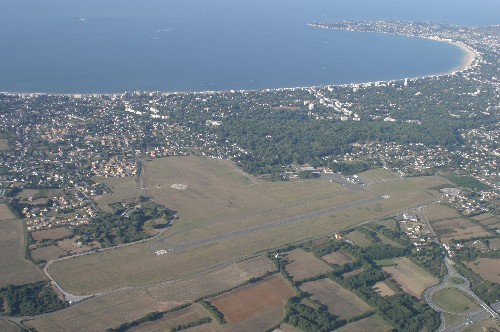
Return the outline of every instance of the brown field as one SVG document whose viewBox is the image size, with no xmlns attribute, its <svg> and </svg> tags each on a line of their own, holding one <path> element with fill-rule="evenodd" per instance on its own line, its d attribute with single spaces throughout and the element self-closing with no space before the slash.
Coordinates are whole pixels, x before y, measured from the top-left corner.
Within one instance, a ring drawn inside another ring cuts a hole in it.
<svg viewBox="0 0 500 332">
<path fill-rule="evenodd" d="M 141 324 L 128 330 L 128 331 L 133 332 L 154 332 L 167 331 L 171 328 L 179 325 L 189 323 L 205 317 L 211 317 L 210 313 L 207 312 L 201 305 L 197 304 L 193 304 L 186 308 L 164 315 L 161 319 L 154 321 Z M 201 325 L 204 327 L 207 325 Z"/>
<path fill-rule="evenodd" d="M 156 285 L 147 288 L 148 293 L 154 298 L 160 301 L 170 300 L 180 302 L 193 301 L 201 297 L 209 296 L 211 294 L 215 294 L 242 284 L 252 278 L 260 277 L 267 272 L 275 271 L 274 265 L 264 256 L 261 256 L 229 265 L 210 272 L 184 279 L 179 281 Z"/>
<path fill-rule="evenodd" d="M 4 220 L 6 220 L 15 219 L 16 217 L 5 204 L 0 204 L 0 222 Z"/>
<path fill-rule="evenodd" d="M 66 255 L 68 254 L 63 250 L 56 246 L 46 246 L 48 247 L 43 247 L 32 250 L 30 253 L 31 258 L 36 261 L 39 260 L 49 261 Z"/>
<path fill-rule="evenodd" d="M 0 319 L 0 331 L 5 332 L 22 332 L 22 329 L 20 328 L 15 324 L 11 322 L 6 320 Z"/>
<path fill-rule="evenodd" d="M 384 332 L 393 331 L 392 327 L 376 315 L 371 316 L 361 320 L 350 323 L 336 330 L 336 331 L 341 332 L 350 332 L 354 331 L 361 332 Z"/>
<path fill-rule="evenodd" d="M 226 320 L 231 323 L 238 323 L 263 314 L 270 310 L 283 307 L 287 299 L 295 294 L 293 288 L 280 276 L 275 275 L 253 284 L 241 288 L 226 294 L 210 299 L 210 302 L 215 306 L 223 313 Z"/>
<path fill-rule="evenodd" d="M 301 285 L 300 289 L 305 292 L 312 294 L 311 298 L 318 301 L 327 306 L 330 313 L 338 316 L 342 319 L 348 319 L 359 315 L 372 309 L 372 308 L 359 298 L 330 279 L 324 279 L 316 281 L 308 282 Z"/>
<path fill-rule="evenodd" d="M 137 186 L 138 184 L 136 176 L 132 176 L 128 177 L 111 177 L 107 178 L 103 177 L 97 177 L 92 179 L 98 183 L 103 183 L 111 189 L 112 193 L 107 194 L 99 196 L 94 199 L 98 206 L 105 211 L 109 212 L 113 212 L 113 209 L 107 204 L 110 204 L 118 202 L 135 200 L 137 198 L 141 195 L 141 190 Z"/>
<path fill-rule="evenodd" d="M 47 239 L 59 239 L 67 236 L 71 234 L 71 232 L 68 228 L 64 227 L 58 227 L 58 228 L 36 231 L 31 233 L 33 239 L 37 241 L 41 241 Z"/>
<path fill-rule="evenodd" d="M 337 211 L 333 214 L 308 219 L 300 222 L 224 240 L 201 247 L 160 256 L 154 254 L 154 250 L 165 249 L 172 245 L 189 242 L 252 226 L 265 224 L 285 218 L 340 205 L 373 196 L 367 192 L 354 193 L 340 185 L 316 179 L 298 182 L 259 182 L 235 170 L 231 162 L 197 157 L 176 157 L 155 160 L 146 164 L 146 188 L 153 199 L 179 212 L 180 219 L 160 238 L 149 242 L 54 263 L 50 269 L 56 279 L 66 288 L 77 293 L 103 290 L 122 286 L 143 284 L 178 278 L 197 272 L 227 260 L 231 260 L 264 250 L 274 248 L 309 237 L 331 234 L 365 220 L 380 217 L 435 198 L 438 194 L 427 189 L 443 182 L 437 178 L 431 177 L 403 179 L 365 186 L 377 194 L 389 194 L 390 198 Z M 182 183 L 188 186 L 186 190 L 177 190 L 170 188 L 173 183 Z"/>
<path fill-rule="evenodd" d="M 24 239 L 22 222 L 17 219 L 12 219 L 10 220 L 5 220 L 0 222 L 0 252 L 2 253 L 0 256 L 0 287 L 3 287 L 9 284 L 19 285 L 44 280 L 44 276 L 36 266 L 30 262 L 24 259 Z"/>
<path fill-rule="evenodd" d="M 483 258 L 479 258 L 474 261 L 465 263 L 467 267 L 468 267 L 478 274 L 484 279 L 494 283 L 500 283 L 500 259 Z"/>
<path fill-rule="evenodd" d="M 301 249 L 296 249 L 287 253 L 286 257 L 290 263 L 286 265 L 286 269 L 290 274 L 294 281 L 298 281 L 321 274 L 331 271 L 330 267 L 319 259 L 311 252 L 306 252 Z"/>
<path fill-rule="evenodd" d="M 80 303 L 74 305 L 68 309 L 34 319 L 26 322 L 26 325 L 38 331 L 103 331 L 109 328 L 116 327 L 122 323 L 132 321 L 138 319 L 151 312 L 167 310 L 183 303 L 176 302 L 160 302 L 155 300 L 144 291 L 142 290 L 133 289 L 124 291 L 115 292 Z"/>
<path fill-rule="evenodd" d="M 349 277 L 357 275 L 363 272 L 364 270 L 364 268 L 362 267 L 357 269 L 356 269 L 352 271 L 345 273 L 342 275 L 344 279 L 345 278 L 349 278 Z"/>
<path fill-rule="evenodd" d="M 383 282 L 378 282 L 372 287 L 379 295 L 383 297 L 395 295 L 396 293 L 393 289 L 389 287 L 386 283 L 382 281 Z"/>
<path fill-rule="evenodd" d="M 392 266 L 386 266 L 382 269 L 389 274 L 401 287 L 405 292 L 418 298 L 421 299 L 422 292 L 427 288 L 438 283 L 440 281 L 428 272 L 417 265 L 407 258 L 403 257 L 389 260 L 398 265 Z"/>
<path fill-rule="evenodd" d="M 322 259 L 331 264 L 335 264 L 341 266 L 345 265 L 345 264 L 354 262 L 357 260 L 349 254 L 342 251 L 337 251 L 326 255 L 322 257 Z"/>
<path fill-rule="evenodd" d="M 346 237 L 353 242 L 358 246 L 365 248 L 372 244 L 372 242 L 368 239 L 366 238 L 364 234 L 358 231 L 354 231 L 347 234 Z"/>
</svg>

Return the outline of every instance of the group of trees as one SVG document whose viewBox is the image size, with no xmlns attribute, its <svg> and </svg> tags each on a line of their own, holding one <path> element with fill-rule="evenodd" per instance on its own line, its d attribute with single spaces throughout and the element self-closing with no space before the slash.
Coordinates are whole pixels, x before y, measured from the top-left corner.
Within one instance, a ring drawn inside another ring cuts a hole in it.
<svg viewBox="0 0 500 332">
<path fill-rule="evenodd" d="M 19 286 L 9 285 L 0 289 L 0 301 L 3 300 L 6 309 L 5 314 L 13 316 L 32 316 L 61 309 L 67 306 L 66 302 L 60 300 L 48 282 L 38 282 Z"/>
</svg>

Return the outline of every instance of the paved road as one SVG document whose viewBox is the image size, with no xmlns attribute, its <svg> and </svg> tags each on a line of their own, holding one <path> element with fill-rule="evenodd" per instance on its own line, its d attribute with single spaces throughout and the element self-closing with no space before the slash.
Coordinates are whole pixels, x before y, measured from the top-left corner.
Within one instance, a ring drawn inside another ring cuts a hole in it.
<svg viewBox="0 0 500 332">
<path fill-rule="evenodd" d="M 480 322 L 487 319 L 492 318 L 491 313 L 483 309 L 472 314 L 462 321 L 451 325 L 445 328 L 440 330 L 440 332 L 458 332 L 464 330 L 467 326 L 471 324 Z M 498 313 L 500 311 L 500 301 L 490 306 Z"/>
</svg>

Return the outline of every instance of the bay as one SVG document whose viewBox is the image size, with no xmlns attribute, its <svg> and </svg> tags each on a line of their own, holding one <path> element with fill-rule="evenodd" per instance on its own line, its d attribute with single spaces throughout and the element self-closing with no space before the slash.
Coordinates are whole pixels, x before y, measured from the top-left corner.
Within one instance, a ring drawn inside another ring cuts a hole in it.
<svg viewBox="0 0 500 332">
<path fill-rule="evenodd" d="M 243 89 L 256 89 L 364 82 L 422 76 L 450 71 L 461 64 L 464 54 L 457 46 L 419 38 L 316 29 L 305 25 L 309 22 L 332 22 L 349 19 L 383 19 L 427 21 L 455 24 L 497 24 L 492 12 L 500 6 L 493 0 L 478 1 L 472 9 L 466 1 L 447 0 L 439 1 L 356 0 L 352 1 L 318 0 L 252 0 L 146 0 L 142 1 L 122 0 L 1 0 L 0 27 L 0 91 L 64 93 L 107 93 L 136 90 L 159 91 L 193 91 Z"/>
</svg>

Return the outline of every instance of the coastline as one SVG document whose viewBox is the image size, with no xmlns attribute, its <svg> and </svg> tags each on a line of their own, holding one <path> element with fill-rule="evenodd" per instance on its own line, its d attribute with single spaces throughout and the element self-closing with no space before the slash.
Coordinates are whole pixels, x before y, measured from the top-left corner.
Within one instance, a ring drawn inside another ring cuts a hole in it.
<svg viewBox="0 0 500 332">
<path fill-rule="evenodd" d="M 173 94 L 203 94 L 226 93 L 231 93 L 238 92 L 242 93 L 249 92 L 268 92 L 273 90 L 280 91 L 285 91 L 301 89 L 307 89 L 325 87 L 346 87 L 369 86 L 375 84 L 386 84 L 392 82 L 430 78 L 435 78 L 443 76 L 452 75 L 465 71 L 474 66 L 475 61 L 480 55 L 470 46 L 458 41 L 432 36 L 421 36 L 382 32 L 363 32 L 366 33 L 377 33 L 394 35 L 406 37 L 427 39 L 446 43 L 457 47 L 461 49 L 463 53 L 463 57 L 460 65 L 453 68 L 448 71 L 421 76 L 409 77 L 405 77 L 396 79 L 347 83 L 341 84 L 326 84 L 307 86 L 284 87 L 249 89 L 206 90 L 202 91 L 176 91 L 140 90 L 141 93 L 157 93 L 166 95 Z M 131 91 L 127 91 L 103 93 L 96 92 L 94 93 L 61 93 L 39 92 L 22 92 L 0 91 L 0 95 L 31 96 L 79 96 L 83 97 L 94 96 L 107 96 L 122 95 Z M 306 25 L 316 28 L 327 29 L 334 29 L 315 23 L 307 23 Z M 346 30 L 342 31 L 362 32 L 364 31 Z"/>
</svg>

